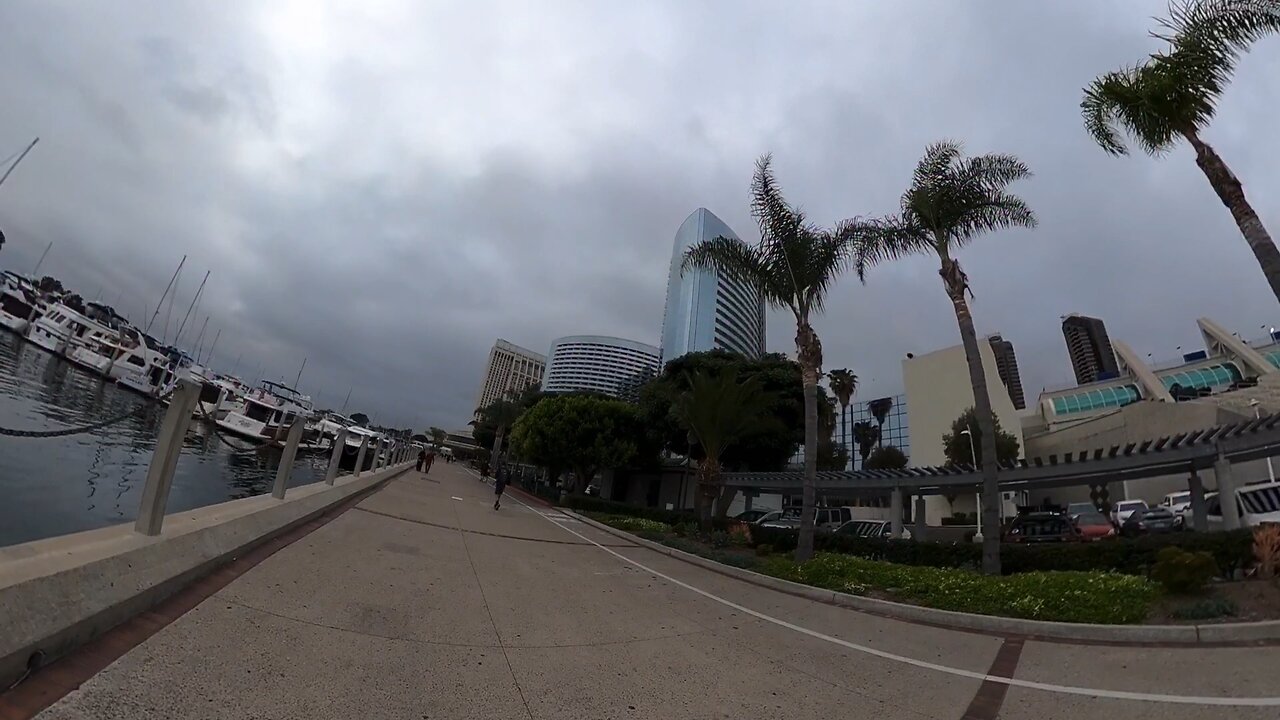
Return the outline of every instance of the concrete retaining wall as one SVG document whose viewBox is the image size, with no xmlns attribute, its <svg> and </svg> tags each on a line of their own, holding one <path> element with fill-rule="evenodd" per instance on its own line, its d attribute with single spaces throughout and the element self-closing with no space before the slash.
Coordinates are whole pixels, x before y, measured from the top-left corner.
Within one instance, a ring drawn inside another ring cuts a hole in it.
<svg viewBox="0 0 1280 720">
<path fill-rule="evenodd" d="M 289 489 L 284 501 L 265 494 L 165 516 L 162 534 L 151 537 L 137 533 L 130 523 L 0 548 L 0 687 L 7 687 L 23 674 L 32 653 L 43 650 L 46 662 L 99 635 L 136 614 L 145 611 L 185 585 L 254 546 L 316 516 L 331 507 L 406 471 L 411 462 L 377 472 L 338 477 L 333 485 L 318 483 Z"/>
<path fill-rule="evenodd" d="M 813 587 L 726 565 L 618 530 L 570 511 L 561 510 L 602 531 L 691 564 L 759 586 L 824 603 L 903 620 L 959 629 L 1007 636 L 1012 635 L 1058 640 L 1121 644 L 1154 643 L 1187 644 L 1248 643 L 1280 640 L 1280 621 L 1194 625 L 1109 625 L 1040 621 L 956 612 L 859 596 Z"/>
</svg>

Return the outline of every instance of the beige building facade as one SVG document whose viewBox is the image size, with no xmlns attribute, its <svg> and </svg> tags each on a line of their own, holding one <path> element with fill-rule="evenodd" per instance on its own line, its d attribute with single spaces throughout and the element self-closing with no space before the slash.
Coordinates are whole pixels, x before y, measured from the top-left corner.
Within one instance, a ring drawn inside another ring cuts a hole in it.
<svg viewBox="0 0 1280 720">
<path fill-rule="evenodd" d="M 546 364 L 546 356 L 513 344 L 503 339 L 498 339 L 492 347 L 476 405 L 477 409 L 486 407 L 495 401 L 512 394 L 519 394 L 530 386 L 542 382 Z"/>
</svg>

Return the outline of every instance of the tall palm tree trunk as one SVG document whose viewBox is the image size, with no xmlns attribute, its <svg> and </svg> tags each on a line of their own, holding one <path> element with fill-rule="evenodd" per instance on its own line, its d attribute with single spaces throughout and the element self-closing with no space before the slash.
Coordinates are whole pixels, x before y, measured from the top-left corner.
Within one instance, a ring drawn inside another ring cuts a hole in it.
<svg viewBox="0 0 1280 720">
<path fill-rule="evenodd" d="M 818 430 L 818 407 L 817 386 L 822 357 L 821 344 L 805 317 L 799 320 L 796 341 L 799 361 L 802 370 L 805 416 L 805 464 L 802 491 L 802 510 L 795 558 L 796 562 L 804 562 L 812 558 L 814 551 Z"/>
<path fill-rule="evenodd" d="M 982 519 L 986 532 L 983 539 L 983 573 L 998 576 L 1001 572 L 1000 552 L 999 492 L 995 443 L 995 423 L 973 319 L 966 301 L 967 277 L 956 261 L 944 256 L 940 272 L 954 308 L 964 349 L 974 397 L 974 408 L 981 440 L 980 459 L 982 482 Z"/>
<path fill-rule="evenodd" d="M 505 426 L 499 425 L 496 430 L 494 443 L 491 450 L 490 465 L 495 469 L 501 457 L 501 450 L 506 430 Z"/>
<path fill-rule="evenodd" d="M 1254 254 L 1276 298 L 1280 301 L 1280 252 L 1258 216 L 1245 196 L 1242 184 L 1214 149 L 1200 138 L 1193 129 L 1183 133 L 1196 152 L 1196 162 L 1223 203 L 1231 213 L 1238 227 Z"/>
<path fill-rule="evenodd" d="M 852 453 L 849 446 L 849 440 L 847 432 L 847 413 L 848 405 L 842 403 L 841 420 L 841 443 L 845 453 L 845 466 L 842 470 L 849 468 L 852 456 Z"/>
</svg>

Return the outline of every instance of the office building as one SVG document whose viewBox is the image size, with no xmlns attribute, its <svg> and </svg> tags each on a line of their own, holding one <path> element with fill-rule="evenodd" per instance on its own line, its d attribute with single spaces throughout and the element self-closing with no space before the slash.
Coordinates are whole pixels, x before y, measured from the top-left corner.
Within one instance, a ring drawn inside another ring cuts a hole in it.
<svg viewBox="0 0 1280 720">
<path fill-rule="evenodd" d="M 1118 373 L 1118 366 L 1113 348 L 1104 324 L 1101 319 L 1075 314 L 1063 318 L 1062 328 L 1077 383 L 1084 384 L 1115 377 Z"/>
<path fill-rule="evenodd" d="M 595 336 L 571 336 L 557 339 L 553 343 L 548 354 L 543 391 L 550 393 L 583 391 L 596 392 L 634 402 L 639 387 L 657 374 L 659 363 L 659 349 L 651 345 L 615 337 Z"/>
<path fill-rule="evenodd" d="M 487 367 L 475 408 L 484 408 L 499 399 L 521 393 L 530 386 L 542 383 L 546 361 L 545 356 L 513 344 L 503 339 L 497 339 L 490 352 Z"/>
<path fill-rule="evenodd" d="M 910 425 L 908 421 L 908 407 L 905 394 L 901 394 L 867 401 L 857 401 L 850 404 L 847 431 L 852 470 L 863 470 L 862 446 L 858 441 L 859 435 L 856 428 L 860 422 L 877 429 L 878 436 L 868 448 L 868 458 L 875 448 L 892 445 L 902 451 L 910 460 L 911 452 Z"/>
<path fill-rule="evenodd" d="M 705 208 L 700 208 L 687 217 L 676 233 L 670 266 L 661 340 L 661 361 L 666 362 L 691 352 L 705 351 L 720 348 L 754 358 L 763 354 L 765 338 L 764 302 L 758 294 L 742 283 L 722 276 L 714 270 L 691 270 L 680 273 L 685 251 L 703 241 L 723 237 L 741 241 L 726 224 Z"/>
<path fill-rule="evenodd" d="M 988 338 L 995 357 L 998 374 L 1001 381 L 1005 386 L 1016 409 L 1025 410 L 1025 398 L 1016 355 L 1013 344 L 997 333 Z"/>
</svg>

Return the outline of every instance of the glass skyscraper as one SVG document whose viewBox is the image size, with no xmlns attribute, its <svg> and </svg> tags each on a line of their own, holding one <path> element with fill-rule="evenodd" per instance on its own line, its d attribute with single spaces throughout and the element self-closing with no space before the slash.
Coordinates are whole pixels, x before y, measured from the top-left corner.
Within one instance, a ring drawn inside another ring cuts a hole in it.
<svg viewBox="0 0 1280 720">
<path fill-rule="evenodd" d="M 686 218 L 676 233 L 670 267 L 661 341 L 661 356 L 664 363 L 690 352 L 724 349 L 754 358 L 763 354 L 765 341 L 764 303 L 759 295 L 743 284 L 729 279 L 712 270 L 690 270 L 681 275 L 681 267 L 685 251 L 702 241 L 722 237 L 742 241 L 725 223 L 705 208 L 699 208 Z"/>
</svg>

